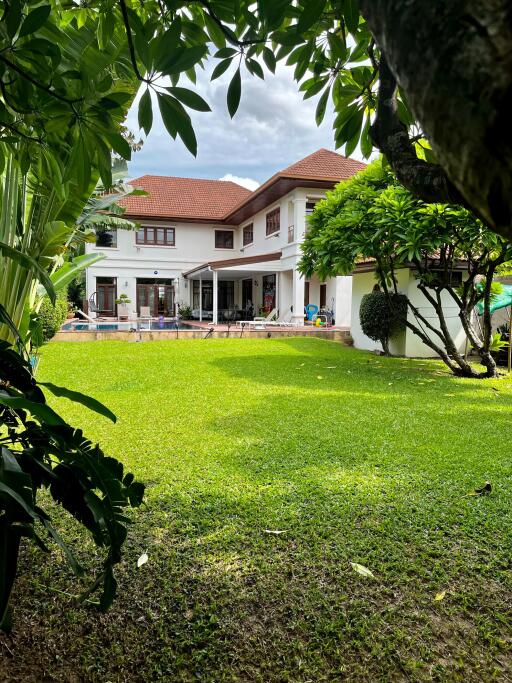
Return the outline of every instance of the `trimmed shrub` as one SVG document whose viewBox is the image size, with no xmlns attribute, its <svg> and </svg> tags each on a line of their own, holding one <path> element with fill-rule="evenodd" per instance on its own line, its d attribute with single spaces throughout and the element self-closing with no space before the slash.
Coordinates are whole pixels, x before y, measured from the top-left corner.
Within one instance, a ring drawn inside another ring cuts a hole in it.
<svg viewBox="0 0 512 683">
<path fill-rule="evenodd" d="M 392 294 L 390 304 L 385 293 L 374 289 L 371 293 L 364 295 L 361 301 L 359 313 L 361 327 L 364 334 L 371 339 L 380 342 L 386 355 L 389 355 L 389 340 L 394 337 L 405 329 L 405 324 L 404 320 L 407 314 L 407 296 L 400 294 Z"/>
<path fill-rule="evenodd" d="M 68 305 L 66 299 L 59 296 L 54 307 L 48 297 L 45 296 L 38 313 L 42 332 L 43 342 L 47 342 L 59 331 L 61 326 L 66 320 L 68 309 Z"/>
</svg>

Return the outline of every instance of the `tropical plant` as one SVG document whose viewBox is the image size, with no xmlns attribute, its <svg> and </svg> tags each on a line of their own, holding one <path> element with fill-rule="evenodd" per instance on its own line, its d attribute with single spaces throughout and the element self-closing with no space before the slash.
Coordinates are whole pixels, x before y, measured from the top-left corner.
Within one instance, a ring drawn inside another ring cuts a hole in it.
<svg viewBox="0 0 512 683">
<path fill-rule="evenodd" d="M 131 300 L 126 293 L 122 293 L 116 300 L 115 303 L 118 305 L 126 305 L 132 302 L 131 301 Z"/>
<path fill-rule="evenodd" d="M 105 455 L 100 448 L 85 438 L 81 430 L 73 428 L 46 403 L 43 388 L 58 396 L 63 396 L 81 404 L 115 422 L 114 414 L 95 399 L 51 383 L 37 383 L 27 358 L 23 357 L 24 345 L 4 309 L 0 308 L 1 317 L 11 328 L 17 340 L 18 351 L 4 341 L 0 341 L 0 415 L 1 439 L 0 462 L 0 629 L 9 630 L 11 621 L 9 599 L 15 578 L 21 537 L 31 538 L 42 550 L 49 550 L 44 535 L 60 546 L 75 575 L 82 576 L 84 571 L 64 539 L 53 525 L 49 515 L 40 505 L 39 492 L 46 489 L 54 502 L 69 513 L 88 530 L 96 545 L 105 550 L 101 571 L 79 597 L 84 600 L 97 590 L 101 591 L 98 605 L 105 611 L 114 599 L 117 584 L 112 568 L 121 560 L 121 549 L 126 536 L 128 519 L 123 508 L 141 505 L 144 488 L 131 474 L 124 474 L 122 463 Z"/>
<path fill-rule="evenodd" d="M 39 309 L 37 317 L 41 330 L 42 342 L 47 342 L 54 337 L 59 330 L 66 319 L 68 311 L 68 305 L 66 297 L 66 289 L 60 293 L 65 295 L 56 297 L 55 305 L 51 302 L 48 296 L 45 296 Z"/>
<path fill-rule="evenodd" d="M 473 377 L 496 376 L 496 367 L 491 351 L 493 340 L 490 309 L 493 290 L 493 277 L 498 266 L 512 258 L 512 244 L 487 228 L 467 210 L 449 205 L 427 204 L 417 199 L 399 183 L 390 170 L 384 168 L 379 160 L 352 179 L 339 184 L 323 201 L 318 203 L 309 219 L 309 229 L 303 244 L 302 272 L 308 275 L 315 272 L 323 279 L 334 275 L 351 273 L 359 257 L 373 263 L 376 280 L 393 308 L 392 295 L 399 293 L 397 270 L 406 266 L 414 271 L 418 288 L 437 316 L 437 325 L 422 312 L 411 300 L 407 300 L 408 315 L 403 316 L 404 324 L 426 345 L 441 357 L 454 374 Z M 446 301 L 455 306 L 467 337 L 486 369 L 483 373 L 474 368 L 464 354 L 460 352 L 450 332 L 445 309 Z M 474 325 L 474 307 L 481 301 L 483 309 L 481 331 Z M 465 269 L 466 273 L 461 284 L 455 274 Z"/>
<path fill-rule="evenodd" d="M 192 318 L 192 314 L 193 312 L 191 306 L 184 304 L 178 304 L 178 309 L 179 317 L 180 317 L 185 320 L 188 320 Z"/>
<path fill-rule="evenodd" d="M 360 305 L 359 313 L 361 328 L 364 334 L 374 341 L 380 341 L 385 355 L 390 355 L 389 341 L 404 331 L 406 327 L 404 321 L 407 315 L 407 300 L 405 296 L 398 294 L 393 294 L 389 297 L 379 290 L 375 290 L 363 296 Z"/>
</svg>

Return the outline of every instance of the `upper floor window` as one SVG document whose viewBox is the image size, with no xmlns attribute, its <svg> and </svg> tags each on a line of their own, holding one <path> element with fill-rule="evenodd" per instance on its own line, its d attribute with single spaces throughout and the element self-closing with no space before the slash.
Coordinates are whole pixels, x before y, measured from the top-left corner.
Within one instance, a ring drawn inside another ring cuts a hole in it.
<svg viewBox="0 0 512 683">
<path fill-rule="evenodd" d="M 229 230 L 215 230 L 215 248 L 220 249 L 234 249 L 234 244 L 233 231 Z"/>
<path fill-rule="evenodd" d="M 96 241 L 95 245 L 98 247 L 107 248 L 117 248 L 117 228 L 107 228 L 97 227 L 96 230 Z"/>
<path fill-rule="evenodd" d="M 247 245 L 252 244 L 253 240 L 253 225 L 252 223 L 243 227 L 243 246 Z"/>
<path fill-rule="evenodd" d="M 307 201 L 306 204 L 306 214 L 307 216 L 312 214 L 315 208 L 317 202 L 315 201 Z"/>
<path fill-rule="evenodd" d="M 136 234 L 136 244 L 147 245 L 170 246 L 175 246 L 175 229 L 171 228 L 141 227 Z"/>
<path fill-rule="evenodd" d="M 266 214 L 266 235 L 268 236 L 274 234 L 280 230 L 280 209 L 279 207 Z"/>
</svg>

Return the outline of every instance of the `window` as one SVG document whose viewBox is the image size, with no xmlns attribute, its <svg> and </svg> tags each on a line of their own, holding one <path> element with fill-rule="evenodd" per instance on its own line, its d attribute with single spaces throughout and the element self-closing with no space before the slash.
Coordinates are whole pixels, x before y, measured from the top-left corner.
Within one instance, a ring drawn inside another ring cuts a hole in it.
<svg viewBox="0 0 512 683">
<path fill-rule="evenodd" d="M 113 228 L 109 229 L 100 227 L 96 229 L 96 246 L 104 248 L 117 248 L 117 229 Z"/>
<path fill-rule="evenodd" d="M 320 287 L 320 309 L 325 309 L 326 305 L 327 292 L 326 285 L 327 284 L 321 284 Z"/>
<path fill-rule="evenodd" d="M 228 310 L 234 308 L 234 281 L 219 281 L 218 286 L 218 306 L 219 310 Z"/>
<path fill-rule="evenodd" d="M 141 227 L 136 234 L 136 244 L 166 246 L 175 246 L 175 229 L 171 228 Z"/>
<path fill-rule="evenodd" d="M 213 281 L 203 281 L 201 286 L 199 280 L 193 280 L 193 309 L 199 310 L 200 306 L 199 307 L 200 298 L 200 290 L 202 293 L 202 308 L 203 312 L 209 312 L 213 310 Z"/>
<path fill-rule="evenodd" d="M 243 246 L 247 245 L 252 244 L 253 240 L 253 225 L 252 223 L 243 227 Z"/>
<path fill-rule="evenodd" d="M 315 209 L 316 203 L 315 201 L 307 201 L 306 204 L 306 216 L 311 215 Z"/>
<path fill-rule="evenodd" d="M 220 249 L 233 249 L 234 247 L 233 231 L 229 230 L 215 230 L 215 248 Z"/>
<path fill-rule="evenodd" d="M 174 287 L 174 279 L 165 279 L 137 278 L 136 282 L 137 294 L 137 309 L 139 316 L 141 312 L 141 307 L 149 307 L 151 316 L 155 317 L 162 316 L 171 316 L 175 314 Z"/>
<path fill-rule="evenodd" d="M 280 227 L 280 209 L 279 207 L 266 214 L 266 235 L 268 236 L 273 234 L 279 231 Z"/>
</svg>

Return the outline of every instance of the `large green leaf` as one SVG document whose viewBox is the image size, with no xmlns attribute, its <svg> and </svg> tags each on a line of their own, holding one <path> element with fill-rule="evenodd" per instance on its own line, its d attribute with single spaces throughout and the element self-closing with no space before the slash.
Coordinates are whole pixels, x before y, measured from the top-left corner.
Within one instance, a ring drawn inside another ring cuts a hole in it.
<svg viewBox="0 0 512 683">
<path fill-rule="evenodd" d="M 138 119 L 139 127 L 143 129 L 146 135 L 148 135 L 152 127 L 153 117 L 151 97 L 149 89 L 146 89 L 141 97 L 139 104 L 138 115 Z"/>
<path fill-rule="evenodd" d="M 240 68 L 238 68 L 233 76 L 228 88 L 227 95 L 227 104 L 229 113 L 232 119 L 238 109 L 240 103 L 241 95 L 241 77 Z"/>
<path fill-rule="evenodd" d="M 20 29 L 19 34 L 20 38 L 36 31 L 45 23 L 51 12 L 51 5 L 41 5 L 29 13 L 23 22 Z"/>
<path fill-rule="evenodd" d="M 56 296 L 54 287 L 46 271 L 30 256 L 14 248 L 7 244 L 0 242 L 0 251 L 7 257 L 12 259 L 22 267 L 29 271 L 33 271 L 35 275 L 44 287 L 52 303 L 55 303 Z"/>
<path fill-rule="evenodd" d="M 313 1 L 309 0 L 305 0 L 304 4 L 304 8 L 301 13 L 297 25 L 297 29 L 299 32 L 303 32 L 310 28 L 320 17 L 326 4 L 326 0 L 317 0 Z"/>
<path fill-rule="evenodd" d="M 29 412 L 43 422 L 49 425 L 54 426 L 64 425 L 65 423 L 63 419 L 54 411 L 48 406 L 43 403 L 38 403 L 27 399 L 23 397 L 11 396 L 4 391 L 0 390 L 0 404 L 5 406 L 14 410 L 23 410 Z"/>
<path fill-rule="evenodd" d="M 61 387 L 49 382 L 38 382 L 39 386 L 47 387 L 55 396 L 64 397 L 70 400 L 81 404 L 93 411 L 106 417 L 115 423 L 117 419 L 114 413 L 98 400 L 76 391 L 63 387 Z"/>
<path fill-rule="evenodd" d="M 208 104 L 200 95 L 189 89 L 180 87 L 167 87 L 168 92 L 184 104 L 189 107 L 198 111 L 206 112 L 211 111 L 210 107 Z"/>
<path fill-rule="evenodd" d="M 51 280 L 56 291 L 62 290 L 64 288 L 81 272 L 95 263 L 105 258 L 105 254 L 85 254 L 75 258 L 71 261 L 68 261 L 51 275 Z"/>
</svg>

